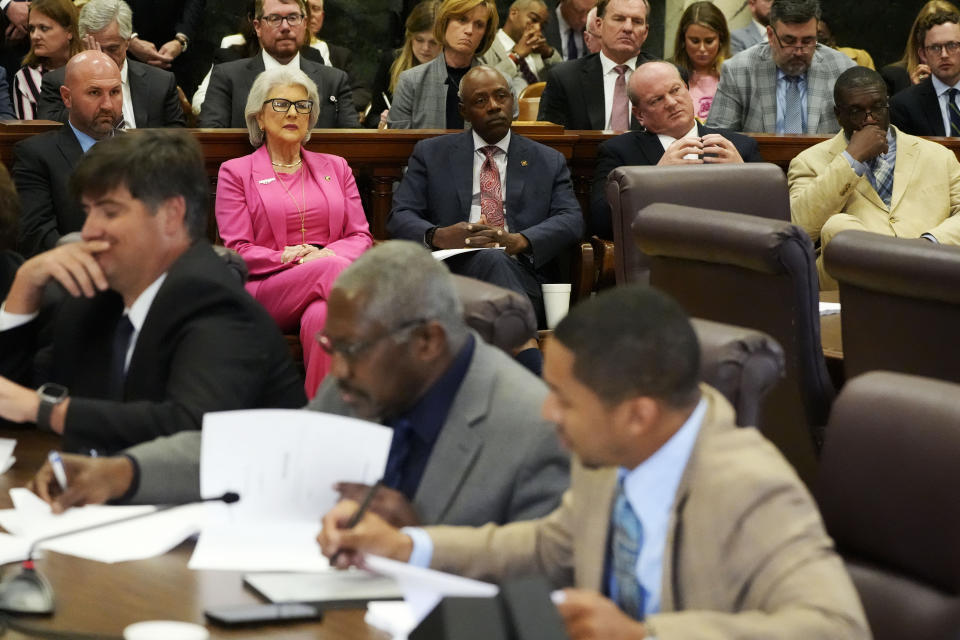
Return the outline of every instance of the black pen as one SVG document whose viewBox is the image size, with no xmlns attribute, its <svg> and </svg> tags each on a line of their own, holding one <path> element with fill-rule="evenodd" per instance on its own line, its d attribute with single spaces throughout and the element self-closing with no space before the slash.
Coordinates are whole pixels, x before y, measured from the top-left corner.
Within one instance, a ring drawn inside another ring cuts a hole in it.
<svg viewBox="0 0 960 640">
<path fill-rule="evenodd" d="M 369 490 L 364 499 L 357 510 L 348 522 L 345 529 L 352 529 L 360 522 L 368 510 L 374 496 L 383 483 L 382 479 L 376 482 Z M 335 567 L 336 561 L 343 551 L 339 549 L 330 557 L 329 564 Z"/>
</svg>

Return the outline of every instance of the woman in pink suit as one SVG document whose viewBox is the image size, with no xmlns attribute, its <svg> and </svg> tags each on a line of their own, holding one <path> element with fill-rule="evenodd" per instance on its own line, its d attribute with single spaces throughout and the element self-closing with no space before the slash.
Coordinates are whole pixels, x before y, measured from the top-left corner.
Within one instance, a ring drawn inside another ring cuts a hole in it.
<svg viewBox="0 0 960 640">
<path fill-rule="evenodd" d="M 270 313 L 283 331 L 299 326 L 305 361 L 307 396 L 312 397 L 329 367 L 329 358 L 314 338 L 325 325 L 327 296 L 337 275 L 373 243 L 350 167 L 342 157 L 306 151 L 303 146 L 317 120 L 320 108 L 317 86 L 300 70 L 283 67 L 264 71 L 253 83 L 245 110 L 251 143 L 259 149 L 252 154 L 223 163 L 219 172 L 216 203 L 216 216 L 221 236 L 226 246 L 237 251 L 245 260 L 250 274 L 247 289 Z"/>
</svg>

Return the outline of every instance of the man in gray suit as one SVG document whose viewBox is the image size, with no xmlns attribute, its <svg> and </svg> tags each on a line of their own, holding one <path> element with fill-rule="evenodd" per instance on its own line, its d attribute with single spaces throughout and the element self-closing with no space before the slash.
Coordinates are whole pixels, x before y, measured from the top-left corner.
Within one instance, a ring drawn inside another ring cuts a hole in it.
<svg viewBox="0 0 960 640">
<path fill-rule="evenodd" d="M 769 23 L 769 14 L 773 0 L 748 0 L 748 7 L 752 16 L 751 23 L 740 29 L 733 31 L 730 36 L 730 54 L 733 55 L 747 49 L 756 44 L 768 42 L 766 29 Z"/>
<path fill-rule="evenodd" d="M 740 131 L 791 134 L 814 133 L 835 134 L 840 128 L 834 112 L 833 87 L 839 74 L 855 64 L 846 55 L 817 43 L 817 27 L 820 16 L 820 7 L 817 0 L 774 0 L 770 13 L 770 23 L 767 27 L 768 43 L 755 46 L 733 57 L 723 65 L 720 80 L 707 122 L 707 126 Z"/>
<path fill-rule="evenodd" d="M 246 126 L 244 110 L 249 91 L 256 77 L 266 69 L 291 64 L 299 68 L 316 83 L 320 95 L 321 109 L 316 128 L 354 128 L 359 127 L 348 76 L 344 71 L 302 58 L 298 52 L 307 37 L 305 0 L 256 0 L 254 27 L 262 49 L 260 53 L 251 57 L 213 66 L 197 126 L 216 128 L 238 128 Z"/>
<path fill-rule="evenodd" d="M 552 428 L 540 415 L 540 407 L 547 393 L 545 385 L 504 353 L 484 343 L 464 325 L 462 310 L 447 269 L 414 243 L 393 240 L 368 251 L 342 273 L 330 295 L 326 328 L 317 339 L 332 356 L 331 373 L 307 408 L 378 421 L 395 429 L 384 478 L 387 488 L 379 491 L 372 508 L 398 526 L 414 522 L 477 525 L 535 518 L 552 511 L 568 483 L 568 460 L 556 440 Z M 121 497 L 140 502 L 174 502 L 199 498 L 200 433 L 196 432 L 157 440 L 127 450 L 124 457 L 95 459 L 64 455 L 70 488 L 53 502 L 56 508 Z M 48 501 L 57 486 L 46 465 L 35 480 L 35 489 Z M 342 484 L 339 488 L 345 497 L 356 498 L 367 492 L 364 486 Z"/>
<path fill-rule="evenodd" d="M 542 0 L 515 0 L 511 6 L 503 27 L 498 32 L 487 52 L 481 58 L 483 63 L 493 67 L 502 73 L 509 79 L 514 90 L 518 94 L 528 85 L 543 80 L 548 69 L 562 61 L 559 50 L 552 47 L 548 44 L 542 30 L 549 20 L 549 14 L 546 6 Z"/>
</svg>

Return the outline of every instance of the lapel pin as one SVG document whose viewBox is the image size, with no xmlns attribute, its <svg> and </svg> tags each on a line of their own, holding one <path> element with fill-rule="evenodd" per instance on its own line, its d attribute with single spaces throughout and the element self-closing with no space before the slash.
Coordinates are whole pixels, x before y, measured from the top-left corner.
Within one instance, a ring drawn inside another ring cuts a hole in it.
<svg viewBox="0 0 960 640">
<path fill-rule="evenodd" d="M 332 103 L 336 103 L 337 101 L 337 100 L 336 96 L 332 95 L 330 96 L 329 97 L 329 101 Z"/>
<path fill-rule="evenodd" d="M 327 181 L 331 181 L 331 176 L 327 175 L 323 178 Z"/>
<path fill-rule="evenodd" d="M 258 181 L 259 183 L 260 184 L 265 185 L 273 182 L 277 179 L 271 177 L 271 178 L 262 179 Z"/>
<path fill-rule="evenodd" d="M 521 166 L 522 166 L 526 167 L 528 165 L 528 161 L 526 160 L 521 160 Z"/>
</svg>

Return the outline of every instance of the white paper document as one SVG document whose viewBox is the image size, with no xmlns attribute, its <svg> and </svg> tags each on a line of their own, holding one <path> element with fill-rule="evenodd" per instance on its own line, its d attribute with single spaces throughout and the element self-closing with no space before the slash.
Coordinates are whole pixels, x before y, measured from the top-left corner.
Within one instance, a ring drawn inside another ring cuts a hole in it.
<svg viewBox="0 0 960 640">
<path fill-rule="evenodd" d="M 16 460 L 16 459 L 12 454 L 17 443 L 16 439 L 4 438 L 0 438 L 0 474 L 4 473 L 12 467 Z"/>
<path fill-rule="evenodd" d="M 489 250 L 505 250 L 505 247 L 483 247 L 479 248 L 470 248 L 450 249 L 436 250 L 432 251 L 432 255 L 436 260 L 441 261 L 445 260 L 453 256 L 476 251 Z"/>
<path fill-rule="evenodd" d="M 375 555 L 366 555 L 364 561 L 366 568 L 378 574 L 391 577 L 399 583 L 406 603 L 414 620 L 414 626 L 420 623 L 433 609 L 442 598 L 450 596 L 471 597 L 496 597 L 500 588 L 496 585 L 433 570 L 414 566 Z"/>
<path fill-rule="evenodd" d="M 0 559 L 24 546 L 23 559 L 32 543 L 42 538 L 96 525 L 104 526 L 88 532 L 72 534 L 40 543 L 39 548 L 108 563 L 142 559 L 163 554 L 199 531 L 203 516 L 202 505 L 188 505 L 129 522 L 110 523 L 131 516 L 156 512 L 155 506 L 113 506 L 93 505 L 70 509 L 62 514 L 53 514 L 47 504 L 26 488 L 10 489 L 14 509 L 0 510 L 0 523 L 15 540 L 0 539 Z"/>
<path fill-rule="evenodd" d="M 320 517 L 336 504 L 338 497 L 332 486 L 339 481 L 373 484 L 383 476 L 393 430 L 377 424 L 346 417 L 305 410 L 251 410 L 210 413 L 204 417 L 201 459 L 201 495 L 219 495 L 227 491 L 236 491 L 241 499 L 234 505 L 211 504 L 207 506 L 209 516 L 190 562 L 190 568 L 250 571 L 321 571 L 327 569 L 327 560 L 321 555 L 315 539 L 320 527 Z"/>
<path fill-rule="evenodd" d="M 841 311 L 841 304 L 838 302 L 829 302 L 819 301 L 819 313 L 821 316 L 828 315 L 839 314 Z"/>
</svg>

